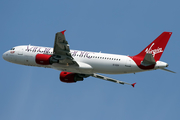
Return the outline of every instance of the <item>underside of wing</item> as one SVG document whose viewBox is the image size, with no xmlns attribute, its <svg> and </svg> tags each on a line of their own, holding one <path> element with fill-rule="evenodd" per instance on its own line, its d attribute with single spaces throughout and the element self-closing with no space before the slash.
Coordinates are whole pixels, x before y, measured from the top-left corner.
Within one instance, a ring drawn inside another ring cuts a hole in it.
<svg viewBox="0 0 180 120">
<path fill-rule="evenodd" d="M 57 32 L 55 38 L 54 46 L 54 50 L 53 53 L 59 55 L 66 55 L 71 56 L 70 53 L 69 45 L 65 38 L 64 34 L 65 30 L 61 32 Z"/>
<path fill-rule="evenodd" d="M 67 30 L 63 30 L 65 31 L 57 32 L 55 38 L 54 47 L 52 59 L 56 60 L 54 61 L 58 60 L 59 64 L 72 65 L 78 65 L 76 61 L 74 61 L 73 57 L 71 55 L 69 45 L 65 38 L 64 32 Z"/>
</svg>

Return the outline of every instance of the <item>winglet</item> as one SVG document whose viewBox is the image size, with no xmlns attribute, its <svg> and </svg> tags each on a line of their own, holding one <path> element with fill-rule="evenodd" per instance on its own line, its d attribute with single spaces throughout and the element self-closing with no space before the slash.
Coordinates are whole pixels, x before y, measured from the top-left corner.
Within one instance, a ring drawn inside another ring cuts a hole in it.
<svg viewBox="0 0 180 120">
<path fill-rule="evenodd" d="M 134 87 L 136 83 L 134 83 L 130 85 L 134 86 L 132 87 Z"/>
<path fill-rule="evenodd" d="M 64 33 L 66 30 L 60 32 L 64 35 Z"/>
</svg>

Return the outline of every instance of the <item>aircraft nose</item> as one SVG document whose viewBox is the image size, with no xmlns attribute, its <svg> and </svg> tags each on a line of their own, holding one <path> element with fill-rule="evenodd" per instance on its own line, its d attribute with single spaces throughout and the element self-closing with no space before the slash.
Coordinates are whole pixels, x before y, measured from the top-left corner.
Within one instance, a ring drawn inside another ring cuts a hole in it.
<svg viewBox="0 0 180 120">
<path fill-rule="evenodd" d="M 3 58 L 4 60 L 5 58 L 5 54 L 4 52 L 2 56 Z"/>
<path fill-rule="evenodd" d="M 5 54 L 4 52 L 2 56 L 3 58 L 3 59 L 7 61 L 7 59 L 8 53 L 6 51 Z"/>
</svg>

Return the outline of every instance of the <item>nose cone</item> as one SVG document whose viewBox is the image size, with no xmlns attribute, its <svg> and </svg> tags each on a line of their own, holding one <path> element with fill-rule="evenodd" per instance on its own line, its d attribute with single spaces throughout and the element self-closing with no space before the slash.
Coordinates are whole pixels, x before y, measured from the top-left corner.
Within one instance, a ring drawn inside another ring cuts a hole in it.
<svg viewBox="0 0 180 120">
<path fill-rule="evenodd" d="M 4 52 L 2 56 L 4 60 L 9 61 L 7 60 L 8 54 L 6 51 L 5 54 Z"/>
<path fill-rule="evenodd" d="M 2 56 L 3 58 L 5 61 L 5 54 L 4 52 Z"/>
</svg>

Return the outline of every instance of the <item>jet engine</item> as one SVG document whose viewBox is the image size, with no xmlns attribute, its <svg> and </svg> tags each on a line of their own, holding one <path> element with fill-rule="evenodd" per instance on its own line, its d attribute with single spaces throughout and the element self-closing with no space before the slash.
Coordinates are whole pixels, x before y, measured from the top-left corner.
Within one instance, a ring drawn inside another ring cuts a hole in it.
<svg viewBox="0 0 180 120">
<path fill-rule="evenodd" d="M 37 64 L 46 65 L 50 65 L 50 59 L 51 55 L 43 54 L 37 54 L 35 60 Z"/>
<path fill-rule="evenodd" d="M 59 61 L 59 60 L 54 58 L 52 55 L 42 54 L 37 54 L 35 58 L 35 60 L 37 64 L 46 65 L 51 65 L 53 63 L 58 63 Z"/>
<path fill-rule="evenodd" d="M 60 74 L 60 80 L 63 82 L 69 83 L 73 83 L 79 81 L 83 81 L 83 77 L 79 76 L 80 75 L 76 73 L 66 72 L 62 71 Z"/>
</svg>

